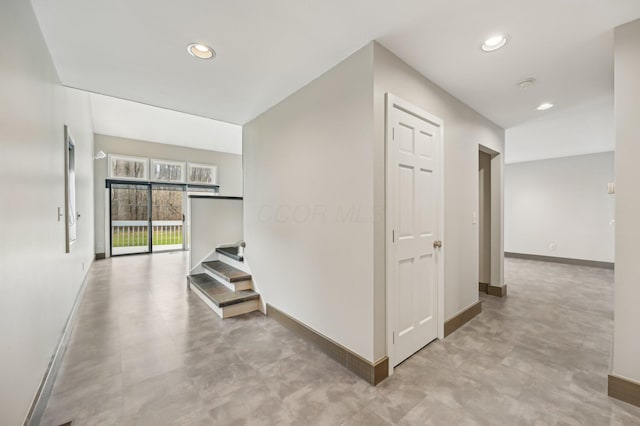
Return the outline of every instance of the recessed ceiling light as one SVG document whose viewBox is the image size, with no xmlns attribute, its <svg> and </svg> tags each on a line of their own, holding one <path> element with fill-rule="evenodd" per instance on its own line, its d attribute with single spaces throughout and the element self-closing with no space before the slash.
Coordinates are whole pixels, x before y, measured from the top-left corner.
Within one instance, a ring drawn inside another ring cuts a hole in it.
<svg viewBox="0 0 640 426">
<path fill-rule="evenodd" d="M 527 89 L 534 85 L 536 83 L 536 79 L 534 78 L 527 78 L 517 83 L 518 86 L 522 89 Z"/>
<path fill-rule="evenodd" d="M 488 52 L 494 51 L 499 49 L 506 44 L 508 40 L 508 36 L 505 34 L 499 34 L 490 37 L 484 41 L 481 47 L 483 51 Z"/>
<path fill-rule="evenodd" d="M 213 59 L 216 54 L 214 50 L 210 47 L 206 45 L 199 43 L 193 43 L 188 45 L 187 49 L 190 54 L 195 57 L 202 59 Z"/>
<path fill-rule="evenodd" d="M 555 104 L 551 103 L 546 102 L 541 104 L 536 108 L 538 111 L 542 111 L 547 110 L 553 107 L 554 105 Z"/>
</svg>

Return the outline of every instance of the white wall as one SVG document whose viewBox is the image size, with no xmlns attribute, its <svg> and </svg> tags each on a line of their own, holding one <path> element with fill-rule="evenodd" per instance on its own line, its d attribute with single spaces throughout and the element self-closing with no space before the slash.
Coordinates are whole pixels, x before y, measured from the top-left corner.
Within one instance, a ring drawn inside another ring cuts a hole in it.
<svg viewBox="0 0 640 426">
<path fill-rule="evenodd" d="M 637 281 L 640 274 L 640 263 L 638 259 L 640 235 L 640 226 L 637 221 L 640 216 L 640 192 L 637 187 L 640 180 L 640 168 L 638 162 L 640 158 L 640 121 L 638 115 L 640 108 L 640 19 L 615 29 L 615 94 L 616 124 L 616 230 L 615 234 L 616 266 L 614 293 L 614 341 L 612 374 L 640 382 L 640 338 L 638 338 L 638 324 L 640 324 L 640 286 Z"/>
<path fill-rule="evenodd" d="M 552 110 L 541 112 L 540 119 L 527 122 L 506 130 L 506 150 L 505 163 L 511 163 L 563 157 L 603 152 L 609 152 L 614 150 L 614 109 L 612 97 L 606 97 L 572 108 L 556 112 Z"/>
<path fill-rule="evenodd" d="M 0 69 L 0 148 L 0 198 L 3 202 L 0 217 L 0 326 L 2 358 L 0 366 L 0 409 L 3 424 L 12 425 L 22 424 L 55 350 L 93 255 L 92 187 L 93 173 L 93 132 L 91 124 L 89 98 L 81 92 L 62 88 L 29 1 L 7 0 L 2 3 L 0 18 L 0 50 L 3 54 Z M 78 240 L 70 254 L 65 253 L 65 222 L 57 219 L 57 207 L 64 208 L 64 140 L 63 125 L 67 122 L 76 141 L 77 209 L 82 215 L 77 228 Z"/>
<path fill-rule="evenodd" d="M 101 150 L 107 153 L 180 161 L 188 161 L 209 164 L 218 165 L 218 182 L 220 186 L 220 195 L 231 196 L 242 196 L 242 156 L 240 155 L 151 142 L 111 136 L 95 134 L 95 151 Z M 105 180 L 107 176 L 107 158 L 95 161 L 95 179 L 94 183 L 95 193 L 95 253 L 108 253 L 108 244 L 105 240 L 105 228 L 108 224 L 109 219 L 105 209 Z"/>
<path fill-rule="evenodd" d="M 480 144 L 500 154 L 504 154 L 504 130 L 479 114 L 425 78 L 379 44 L 374 43 L 374 167 L 375 205 L 377 210 L 384 207 L 385 125 L 384 96 L 389 92 L 444 120 L 445 200 L 445 234 L 442 242 L 445 253 L 445 321 L 478 301 L 479 241 L 478 223 L 474 224 L 472 219 L 473 213 L 478 211 L 478 152 Z M 385 348 L 383 325 L 385 320 L 384 305 L 385 296 L 384 265 L 384 217 L 376 216 L 375 232 L 376 354 Z M 497 226 L 492 226 L 498 244 L 493 246 L 492 259 L 496 264 L 497 273 L 491 284 L 499 286 L 503 285 L 502 262 L 502 213 L 501 194 L 498 194 L 495 215 L 492 210 L 492 219 L 497 221 Z M 502 174 L 502 155 L 498 155 L 492 165 L 492 177 L 500 181 Z"/>
<path fill-rule="evenodd" d="M 189 211 L 190 225 L 189 234 L 190 250 L 190 270 L 197 266 L 218 246 L 243 240 L 243 201 L 235 199 L 209 198 L 189 198 Z"/>
<path fill-rule="evenodd" d="M 245 234 L 247 259 L 265 301 L 370 361 L 374 361 L 373 344 L 373 248 L 372 217 L 373 209 L 372 84 L 372 47 L 368 45 L 311 83 L 247 124 L 243 128 Z"/>
<path fill-rule="evenodd" d="M 503 154 L 504 131 L 430 82 L 377 43 L 371 43 L 330 71 L 245 126 L 244 131 L 245 207 L 245 238 L 247 242 L 247 257 L 265 300 L 372 362 L 386 356 L 385 271 L 385 130 L 385 92 L 391 92 L 444 119 L 445 125 L 445 200 L 447 260 L 446 269 L 446 319 L 478 301 L 478 228 L 472 221 L 473 213 L 478 211 L 478 144 Z M 498 197 L 497 234 L 501 242 L 502 205 Z M 498 156 L 496 175 L 500 178 L 502 157 Z M 495 285 L 501 285 L 503 280 L 497 279 Z"/>
<path fill-rule="evenodd" d="M 511 164 L 505 166 L 505 251 L 509 252 L 607 262 L 614 262 L 614 196 L 607 194 L 607 183 L 614 181 L 614 152 L 601 153 Z M 555 244 L 555 249 L 550 249 L 550 244 Z"/>
</svg>

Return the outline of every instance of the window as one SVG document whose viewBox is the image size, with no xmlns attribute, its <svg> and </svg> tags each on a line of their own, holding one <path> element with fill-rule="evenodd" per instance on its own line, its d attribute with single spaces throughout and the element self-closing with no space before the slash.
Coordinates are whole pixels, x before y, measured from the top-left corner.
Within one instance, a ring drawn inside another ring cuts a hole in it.
<svg viewBox="0 0 640 426">
<path fill-rule="evenodd" d="M 188 163 L 188 183 L 194 184 L 207 185 L 217 185 L 217 166 L 211 165 L 200 164 L 192 163 Z"/>
<path fill-rule="evenodd" d="M 109 154 L 108 159 L 109 168 L 108 175 L 109 179 L 119 180 L 157 182 L 174 183 L 174 184 L 183 183 L 200 186 L 217 186 L 217 165 L 190 163 L 180 161 L 153 159 L 148 158 Z"/>
<path fill-rule="evenodd" d="M 180 162 L 165 160 L 161 160 L 151 159 L 151 181 L 185 183 L 185 173 L 186 165 L 184 162 Z"/>
<path fill-rule="evenodd" d="M 113 179 L 138 180 L 148 180 L 149 173 L 148 172 L 148 159 L 146 158 L 122 156 L 109 154 L 109 177 Z"/>
</svg>

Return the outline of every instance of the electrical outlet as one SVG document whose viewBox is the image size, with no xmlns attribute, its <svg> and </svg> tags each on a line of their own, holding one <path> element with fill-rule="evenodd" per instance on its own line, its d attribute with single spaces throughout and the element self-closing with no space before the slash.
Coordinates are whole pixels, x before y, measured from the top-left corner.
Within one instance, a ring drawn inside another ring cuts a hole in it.
<svg viewBox="0 0 640 426">
<path fill-rule="evenodd" d="M 549 249 L 552 250 L 556 250 L 556 244 L 557 243 L 553 242 L 549 244 Z"/>
</svg>

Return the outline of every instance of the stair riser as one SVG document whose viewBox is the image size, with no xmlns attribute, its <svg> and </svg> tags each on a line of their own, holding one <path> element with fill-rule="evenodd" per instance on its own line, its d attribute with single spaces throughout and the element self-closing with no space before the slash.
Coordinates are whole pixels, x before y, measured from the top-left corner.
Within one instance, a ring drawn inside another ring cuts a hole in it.
<svg viewBox="0 0 640 426">
<path fill-rule="evenodd" d="M 259 299 L 252 300 L 220 308 L 213 303 L 209 298 L 194 285 L 190 285 L 190 289 L 208 306 L 222 319 L 233 317 L 258 310 L 260 304 Z"/>
<path fill-rule="evenodd" d="M 260 304 L 259 299 L 254 299 L 256 300 L 252 300 L 222 308 L 222 318 L 228 318 L 259 310 Z"/>
<path fill-rule="evenodd" d="M 242 263 L 244 255 L 240 256 L 239 254 L 225 252 L 225 248 L 216 248 L 216 253 L 235 260 Z"/>
<path fill-rule="evenodd" d="M 223 279 L 218 275 L 203 267 L 203 272 L 213 278 L 218 282 L 233 291 L 249 290 L 253 289 L 252 281 L 250 280 L 231 282 L 229 282 Z"/>
<path fill-rule="evenodd" d="M 230 277 L 226 275 L 222 272 L 213 268 L 206 263 L 201 263 L 202 267 L 209 273 L 213 274 L 219 280 L 223 280 L 227 282 L 242 281 L 251 280 L 251 275 L 247 274 L 242 271 L 244 276 L 242 277 L 238 276 Z M 222 264 L 229 265 L 219 260 L 218 259 L 217 263 Z"/>
</svg>

